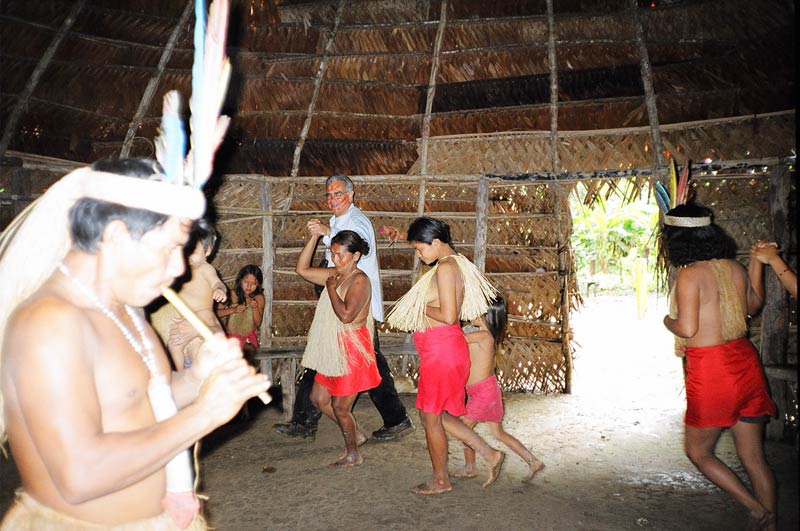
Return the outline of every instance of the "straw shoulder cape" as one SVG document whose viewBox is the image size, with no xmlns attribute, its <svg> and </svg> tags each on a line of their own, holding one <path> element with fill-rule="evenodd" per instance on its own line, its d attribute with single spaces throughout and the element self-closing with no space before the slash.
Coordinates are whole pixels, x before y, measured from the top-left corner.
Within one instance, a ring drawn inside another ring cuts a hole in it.
<svg viewBox="0 0 800 531">
<path fill-rule="evenodd" d="M 335 313 L 326 288 L 321 293 L 308 334 L 307 343 L 301 363 L 304 367 L 316 370 L 320 374 L 331 377 L 343 376 L 349 373 L 348 356 L 344 342 L 347 332 L 360 328 L 342 322 Z M 374 351 L 364 345 L 359 341 L 354 342 L 359 355 L 368 360 L 374 356 Z M 374 324 L 370 301 L 370 309 L 365 324 L 372 340 Z"/>
<path fill-rule="evenodd" d="M 736 289 L 730 264 L 722 260 L 710 260 L 710 264 L 716 280 L 719 293 L 719 300 L 721 323 L 721 334 L 724 341 L 729 341 L 743 337 L 747 333 L 746 308 L 746 302 L 741 300 Z M 670 292 L 669 303 L 669 314 L 672 319 L 677 319 L 677 299 L 675 295 L 675 285 Z M 681 357 L 685 356 L 683 350 L 687 339 L 675 336 L 675 355 Z"/>
<path fill-rule="evenodd" d="M 397 301 L 387 316 L 387 321 L 390 326 L 408 332 L 424 331 L 427 327 L 425 315 L 427 297 L 429 289 L 438 269 L 438 263 L 418 280 L 407 293 Z M 477 267 L 463 255 L 457 253 L 452 255 L 460 271 L 464 287 L 464 295 L 459 318 L 463 321 L 470 321 L 486 313 L 490 302 L 497 294 L 497 290 L 489 282 Z"/>
</svg>

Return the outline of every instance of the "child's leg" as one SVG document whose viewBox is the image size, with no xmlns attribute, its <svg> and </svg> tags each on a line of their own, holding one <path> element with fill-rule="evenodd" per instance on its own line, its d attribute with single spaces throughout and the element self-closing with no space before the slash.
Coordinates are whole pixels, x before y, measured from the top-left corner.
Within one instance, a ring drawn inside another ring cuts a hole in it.
<svg viewBox="0 0 800 531">
<path fill-rule="evenodd" d="M 462 443 L 465 461 L 465 465 L 462 469 L 451 472 L 450 475 L 456 477 L 472 478 L 477 476 L 478 472 L 476 466 L 476 455 L 474 450 L 466 444 Z M 477 424 L 477 421 L 465 417 L 461 417 L 462 422 L 471 429 Z"/>
<path fill-rule="evenodd" d="M 501 424 L 496 422 L 489 422 L 490 433 L 498 440 L 504 444 L 522 458 L 527 464 L 529 468 L 528 473 L 524 479 L 526 481 L 532 479 L 536 473 L 540 471 L 545 466 L 543 462 L 534 456 L 530 450 L 526 447 L 517 439 L 513 436 L 505 432 Z"/>
<path fill-rule="evenodd" d="M 504 458 L 504 454 L 488 445 L 482 438 L 457 417 L 453 416 L 446 411 L 442 413 L 443 425 L 446 431 L 483 456 L 486 460 L 489 466 L 487 479 L 482 486 L 486 487 L 490 485 L 497 479 Z"/>
<path fill-rule="evenodd" d="M 332 397 L 332 408 L 337 422 L 343 435 L 346 451 L 345 455 L 336 462 L 330 465 L 336 467 L 344 467 L 362 464 L 363 460 L 358 449 L 358 434 L 355 420 L 351 411 L 357 394 L 351 394 L 353 395 Z"/>
</svg>

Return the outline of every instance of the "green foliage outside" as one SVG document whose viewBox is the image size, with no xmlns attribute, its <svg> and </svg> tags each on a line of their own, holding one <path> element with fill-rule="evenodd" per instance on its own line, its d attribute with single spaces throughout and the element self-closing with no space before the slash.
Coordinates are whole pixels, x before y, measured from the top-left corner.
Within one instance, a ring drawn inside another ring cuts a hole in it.
<svg viewBox="0 0 800 531">
<path fill-rule="evenodd" d="M 645 293 L 654 293 L 658 286 L 655 270 L 657 248 L 656 243 L 659 214 L 657 205 L 641 198 L 623 205 L 622 196 L 613 193 L 607 198 L 599 195 L 591 207 L 584 205 L 586 190 L 578 186 L 577 193 L 570 197 L 573 220 L 572 244 L 576 260 L 578 282 L 582 293 L 633 294 L 639 280 Z"/>
</svg>

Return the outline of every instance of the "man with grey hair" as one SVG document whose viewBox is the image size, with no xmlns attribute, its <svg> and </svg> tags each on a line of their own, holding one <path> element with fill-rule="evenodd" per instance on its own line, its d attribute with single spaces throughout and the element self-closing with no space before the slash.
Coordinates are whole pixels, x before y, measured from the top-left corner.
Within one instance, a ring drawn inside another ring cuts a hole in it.
<svg viewBox="0 0 800 531">
<path fill-rule="evenodd" d="M 413 424 L 398 396 L 388 363 L 381 352 L 377 330 L 377 322 L 383 322 L 383 300 L 375 232 L 369 218 L 353 204 L 354 192 L 352 180 L 344 174 L 329 176 L 325 183 L 327 208 L 333 213 L 327 225 L 316 219 L 311 219 L 306 226 L 309 233 L 321 236 L 326 247 L 326 265 L 332 267 L 330 252 L 331 238 L 344 229 L 354 231 L 368 242 L 371 251 L 359 260 L 358 267 L 369 277 L 372 289 L 371 308 L 376 325 L 373 336 L 377 366 L 381 377 L 381 384 L 368 392 L 383 420 L 383 427 L 373 432 L 372 438 L 378 441 L 389 441 L 413 429 Z M 274 429 L 279 433 L 292 437 L 302 437 L 310 440 L 314 439 L 321 413 L 311 401 L 310 396 L 316 371 L 305 369 L 298 387 L 292 419 L 289 423 L 275 424 Z"/>
</svg>

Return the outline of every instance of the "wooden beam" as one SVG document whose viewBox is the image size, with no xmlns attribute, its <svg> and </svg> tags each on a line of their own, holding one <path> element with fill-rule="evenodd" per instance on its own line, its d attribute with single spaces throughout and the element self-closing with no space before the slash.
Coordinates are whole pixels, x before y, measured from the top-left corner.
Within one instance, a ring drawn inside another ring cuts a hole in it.
<svg viewBox="0 0 800 531">
<path fill-rule="evenodd" d="M 137 131 L 149 110 L 151 103 L 176 44 L 181 32 L 186 24 L 190 15 L 193 13 L 194 1 L 188 1 L 186 6 L 171 34 L 160 58 L 155 75 L 151 77 L 146 86 L 138 107 L 133 117 L 130 122 L 120 153 L 120 158 L 124 158 L 128 157 Z M 151 155 L 155 158 L 155 152 Z"/>
<path fill-rule="evenodd" d="M 325 46 L 317 73 L 314 79 L 313 89 L 305 120 L 302 128 L 294 151 L 292 167 L 290 175 L 295 178 L 299 171 L 300 157 L 310 128 L 321 86 L 327 66 L 329 56 L 332 49 L 335 37 L 340 22 L 344 4 L 343 0 L 339 0 L 337 4 L 337 9 L 334 20 L 333 26 L 328 33 Z"/>
<path fill-rule="evenodd" d="M 630 10 L 634 23 L 636 42 L 640 57 L 640 68 L 645 97 L 645 101 L 648 114 L 651 138 L 653 143 L 654 157 L 654 164 L 653 173 L 658 175 L 660 171 L 667 169 L 667 162 L 664 153 L 655 94 L 653 86 L 652 71 L 646 44 L 637 0 L 629 0 Z M 664 178 L 668 179 L 668 174 L 664 172 Z"/>
<path fill-rule="evenodd" d="M 440 63 L 440 57 L 442 45 L 447 19 L 448 0 L 442 0 L 440 12 L 440 17 L 435 40 L 429 82 L 427 90 L 425 112 L 423 118 L 422 129 L 421 133 L 422 137 L 420 151 L 420 175 L 427 175 L 427 158 L 432 106 L 435 95 L 436 84 L 436 80 Z"/>
<path fill-rule="evenodd" d="M 7 120 L 0 143 L 0 159 L 4 156 L 10 144 L 22 114 L 27 108 L 29 99 L 36 88 L 44 72 L 45 72 L 66 35 L 72 27 L 87 0 L 76 0 L 73 4 L 71 10 L 65 18 L 31 75 L 23 90 L 18 97 L 16 103 Z"/>
</svg>

